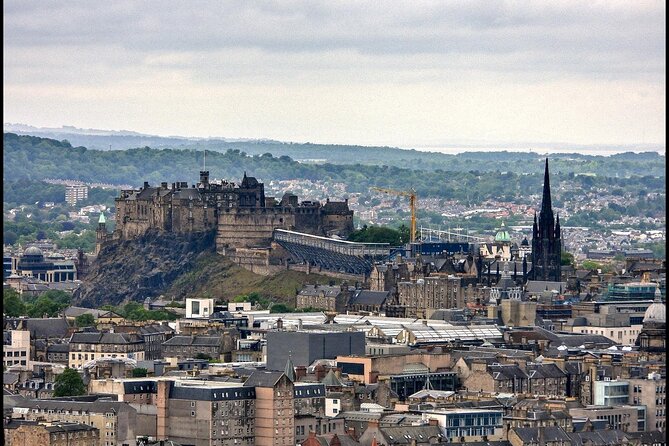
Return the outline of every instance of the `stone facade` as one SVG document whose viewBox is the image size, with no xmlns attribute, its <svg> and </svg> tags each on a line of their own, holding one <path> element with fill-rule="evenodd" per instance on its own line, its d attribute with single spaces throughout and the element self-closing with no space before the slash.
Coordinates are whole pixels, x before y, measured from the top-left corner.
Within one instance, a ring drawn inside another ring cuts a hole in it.
<svg viewBox="0 0 669 446">
<path fill-rule="evenodd" d="M 445 309 L 460 308 L 464 307 L 464 292 L 461 286 L 461 278 L 454 276 L 428 276 L 414 281 L 406 282 L 399 282 L 397 285 L 397 304 L 393 305 L 400 308 L 402 314 L 392 313 L 402 317 L 429 318 L 436 309 Z"/>
<path fill-rule="evenodd" d="M 43 446 L 98 446 L 99 440 L 99 429 L 85 424 L 63 423 L 51 423 L 21 422 L 13 421 L 15 422 L 5 423 L 4 432 L 4 444 L 8 446 L 38 445 Z"/>
</svg>

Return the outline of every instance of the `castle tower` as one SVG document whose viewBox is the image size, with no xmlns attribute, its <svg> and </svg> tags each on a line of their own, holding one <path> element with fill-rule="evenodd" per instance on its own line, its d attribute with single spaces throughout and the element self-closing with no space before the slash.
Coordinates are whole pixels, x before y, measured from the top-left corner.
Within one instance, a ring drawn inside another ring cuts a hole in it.
<svg viewBox="0 0 669 446">
<path fill-rule="evenodd" d="M 106 228 L 106 220 L 103 212 L 101 212 L 98 223 L 98 227 L 96 230 L 96 243 L 95 254 L 98 255 L 104 242 L 106 242 L 108 236 Z"/>
<path fill-rule="evenodd" d="M 532 245 L 532 268 L 530 276 L 531 280 L 554 281 L 560 281 L 561 269 L 560 265 L 561 261 L 561 231 L 558 215 L 557 220 L 554 217 L 552 208 L 549 178 L 548 159 L 546 159 L 542 202 L 538 221 L 536 212 L 534 218 Z"/>
</svg>

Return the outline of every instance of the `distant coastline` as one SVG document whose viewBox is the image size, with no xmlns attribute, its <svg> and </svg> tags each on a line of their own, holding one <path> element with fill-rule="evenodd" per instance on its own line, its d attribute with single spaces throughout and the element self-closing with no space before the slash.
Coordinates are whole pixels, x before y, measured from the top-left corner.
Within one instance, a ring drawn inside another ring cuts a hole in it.
<svg viewBox="0 0 669 446">
<path fill-rule="evenodd" d="M 653 152 L 666 156 L 666 146 L 662 144 L 602 144 L 550 143 L 509 143 L 471 142 L 464 143 L 455 143 L 409 146 L 401 145 L 373 145 L 347 144 L 327 142 L 319 142 L 313 144 L 326 145 L 348 145 L 371 148 L 382 147 L 401 150 L 437 153 L 452 155 L 475 152 L 516 152 L 523 153 L 532 152 L 538 154 L 562 154 L 575 153 L 585 155 L 609 156 L 621 153 L 632 152 L 636 153 Z M 86 129 L 64 125 L 59 128 L 38 127 L 20 123 L 3 123 L 3 131 L 52 138 L 80 136 L 103 137 L 114 137 L 118 138 L 129 137 L 152 139 L 181 144 L 187 143 L 220 141 L 227 142 L 247 142 L 289 144 L 310 144 L 305 142 L 289 141 L 281 141 L 263 138 L 245 138 L 182 136 L 167 136 L 147 134 L 126 130 L 114 130 Z"/>
</svg>

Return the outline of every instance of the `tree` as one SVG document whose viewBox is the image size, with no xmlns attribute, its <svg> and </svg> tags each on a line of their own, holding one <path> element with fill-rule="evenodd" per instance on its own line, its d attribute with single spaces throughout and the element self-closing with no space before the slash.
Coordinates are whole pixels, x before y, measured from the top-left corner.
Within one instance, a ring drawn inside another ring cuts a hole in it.
<svg viewBox="0 0 669 446">
<path fill-rule="evenodd" d="M 599 263 L 589 260 L 585 260 L 581 265 L 583 269 L 590 270 L 596 270 L 601 269 L 601 265 Z"/>
<path fill-rule="evenodd" d="M 270 309 L 270 313 L 287 313 L 293 311 L 288 306 L 284 304 L 278 303 L 279 304 L 274 304 Z"/>
<path fill-rule="evenodd" d="M 34 303 L 27 306 L 27 313 L 30 317 L 39 318 L 46 316 L 47 317 L 54 317 L 58 315 L 60 311 L 68 306 L 67 304 L 61 304 L 53 300 L 45 293 L 39 297 Z"/>
<path fill-rule="evenodd" d="M 19 294 L 15 290 L 11 289 L 4 289 L 3 292 L 3 312 L 8 316 L 12 317 L 16 317 L 21 316 L 26 314 L 26 306 L 23 302 Z"/>
<path fill-rule="evenodd" d="M 211 360 L 212 359 L 210 355 L 202 352 L 198 352 L 195 356 L 195 359 Z"/>
<path fill-rule="evenodd" d="M 79 328 L 93 326 L 95 323 L 95 319 L 92 314 L 88 313 L 77 316 L 75 319 L 75 326 Z"/>
<path fill-rule="evenodd" d="M 137 367 L 132 369 L 132 376 L 135 377 L 146 377 L 147 375 L 147 368 Z"/>
<path fill-rule="evenodd" d="M 561 265 L 566 266 L 573 266 L 574 264 L 574 258 L 573 254 L 570 253 L 562 250 L 561 255 Z"/>
<path fill-rule="evenodd" d="M 15 244 L 18 239 L 18 235 L 15 232 L 11 231 L 7 231 L 3 232 L 3 244 L 6 245 L 11 245 Z"/>
<path fill-rule="evenodd" d="M 73 396 L 84 395 L 86 392 L 86 387 L 80 374 L 75 369 L 67 368 L 62 373 L 56 377 L 54 385 L 54 397 Z"/>
</svg>

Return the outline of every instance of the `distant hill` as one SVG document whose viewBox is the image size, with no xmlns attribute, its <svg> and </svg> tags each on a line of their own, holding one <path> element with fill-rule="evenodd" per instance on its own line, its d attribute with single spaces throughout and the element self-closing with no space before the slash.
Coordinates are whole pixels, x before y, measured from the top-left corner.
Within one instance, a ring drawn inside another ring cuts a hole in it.
<svg viewBox="0 0 669 446">
<path fill-rule="evenodd" d="M 430 162 L 419 159 L 405 162 L 405 167 L 394 166 L 388 161 L 389 156 L 378 156 L 375 162 L 367 164 L 301 163 L 285 155 L 278 157 L 269 153 L 251 156 L 238 149 L 230 149 L 225 152 L 212 152 L 207 154 L 207 167 L 212 177 L 239 181 L 245 171 L 263 181 L 300 179 L 346 184 L 346 193 L 358 192 L 365 193 L 373 186 L 402 190 L 415 189 L 420 197 L 437 197 L 478 202 L 488 199 L 523 197 L 530 191 L 540 191 L 544 166 L 543 157 L 537 154 L 505 152 L 441 155 L 449 158 L 448 168 L 429 169 Z M 202 164 L 202 153 L 192 149 L 152 149 L 148 147 L 125 150 L 99 151 L 73 146 L 67 141 L 7 133 L 3 134 L 4 180 L 59 178 L 116 184 L 130 184 L 139 187 L 145 180 L 155 185 L 163 181 L 185 181 L 195 183 Z M 610 156 L 562 155 L 551 156 L 551 173 L 555 182 L 567 181 L 585 191 L 599 187 L 614 187 L 665 192 L 664 171 L 667 158 L 656 153 L 630 154 Z M 368 152 L 357 149 L 361 157 Z"/>
<path fill-rule="evenodd" d="M 118 131 L 74 128 L 70 126 L 59 128 L 40 128 L 18 124 L 4 124 L 4 131 L 13 133 L 67 141 L 72 145 L 100 151 L 119 150 L 147 147 L 158 149 L 171 149 L 220 152 L 234 150 L 252 156 L 269 153 L 276 157 L 287 156 L 301 163 L 319 163 L 376 165 L 380 164 L 416 170 L 433 170 L 456 171 L 469 170 L 525 172 L 528 166 L 517 162 L 540 160 L 544 155 L 529 152 L 533 147 L 528 145 L 526 152 L 492 150 L 488 152 L 465 152 L 457 155 L 391 147 L 283 142 L 265 139 L 199 138 L 175 136 L 163 137 L 122 130 Z M 657 153 L 659 147 L 646 145 L 648 152 L 638 153 L 628 152 L 612 156 L 612 160 L 653 161 L 664 157 Z M 551 158 L 568 160 L 576 159 L 581 161 L 606 158 L 596 152 L 607 147 L 598 146 L 593 148 L 592 154 L 572 153 L 551 154 Z M 568 145 L 562 149 L 573 147 L 574 152 L 588 150 L 585 146 Z M 492 166 L 478 165 L 481 160 L 491 162 Z M 611 149 L 620 150 L 621 146 L 612 146 Z M 616 169 L 617 173 L 624 175 L 628 174 Z"/>
</svg>

